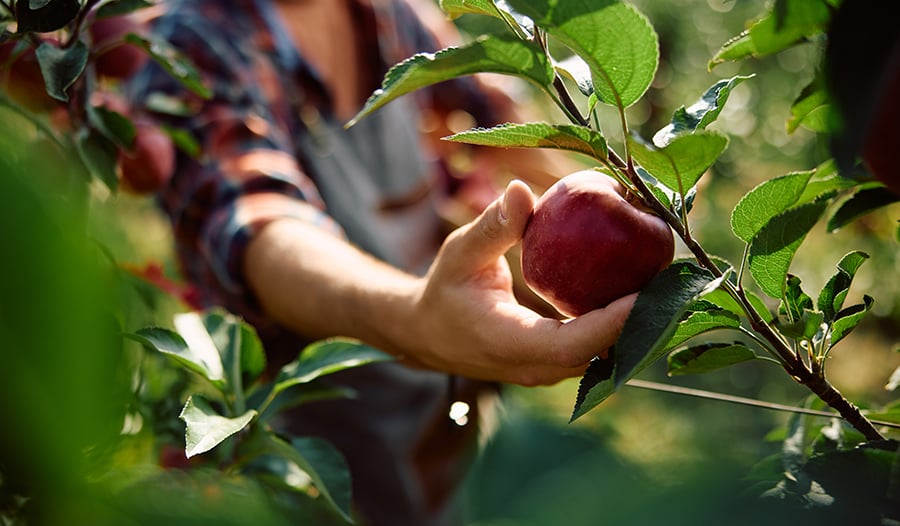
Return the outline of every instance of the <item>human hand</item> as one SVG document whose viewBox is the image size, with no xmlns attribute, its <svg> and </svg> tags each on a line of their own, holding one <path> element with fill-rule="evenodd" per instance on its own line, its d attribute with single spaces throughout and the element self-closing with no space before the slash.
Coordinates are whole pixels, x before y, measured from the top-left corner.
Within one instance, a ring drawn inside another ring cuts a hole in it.
<svg viewBox="0 0 900 526">
<path fill-rule="evenodd" d="M 422 280 L 409 334 L 416 353 L 403 354 L 401 359 L 411 364 L 459 374 L 467 377 L 527 385 L 553 384 L 565 378 L 581 375 L 592 357 L 604 354 L 615 341 L 634 302 L 635 295 L 626 296 L 603 308 L 566 321 L 544 317 L 518 303 L 512 292 L 513 278 L 503 254 L 521 239 L 536 198 L 524 183 L 513 181 L 499 198 L 489 205 L 478 218 L 452 232 L 445 241 L 428 273 Z"/>
</svg>

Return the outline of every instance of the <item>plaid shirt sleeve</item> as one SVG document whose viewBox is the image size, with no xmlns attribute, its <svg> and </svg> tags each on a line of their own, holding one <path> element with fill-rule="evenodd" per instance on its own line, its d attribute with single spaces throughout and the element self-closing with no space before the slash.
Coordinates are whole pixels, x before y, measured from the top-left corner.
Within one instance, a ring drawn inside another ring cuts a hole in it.
<svg viewBox="0 0 900 526">
<path fill-rule="evenodd" d="M 261 228 L 277 218 L 292 217 L 311 222 L 340 235 L 342 230 L 328 215 L 316 188 L 295 157 L 291 131 L 285 113 L 288 104 L 278 87 L 278 73 L 274 61 L 268 59 L 265 36 L 254 33 L 246 20 L 229 13 L 219 2 L 204 2 L 191 6 L 186 1 L 175 16 L 163 17 L 157 31 L 197 65 L 205 84 L 212 89 L 212 97 L 206 101 L 190 94 L 159 67 L 149 68 L 133 81 L 129 91 L 133 102 L 153 113 L 159 100 L 183 102 L 183 109 L 155 117 L 190 133 L 201 149 L 197 158 L 180 153 L 176 173 L 157 198 L 172 223 L 178 257 L 187 279 L 196 287 L 201 306 L 223 305 L 235 312 L 253 318 L 259 310 L 243 281 L 241 263 L 246 244 Z"/>
<path fill-rule="evenodd" d="M 250 239 L 265 225 L 278 218 L 291 217 L 316 224 L 341 236 L 341 227 L 328 216 L 316 186 L 300 166 L 295 149 L 296 134 L 304 132 L 295 124 L 296 102 L 282 87 L 286 73 L 277 59 L 277 46 L 253 0 L 209 1 L 174 0 L 153 31 L 187 55 L 198 68 L 204 82 L 213 92 L 208 101 L 192 95 L 159 66 L 150 67 L 129 83 L 129 95 L 135 105 L 176 128 L 188 131 L 201 147 L 199 157 L 180 154 L 175 176 L 157 196 L 173 227 L 176 249 L 185 277 L 195 287 L 201 306 L 221 305 L 259 324 L 265 320 L 243 280 L 242 255 Z M 389 66 L 419 51 L 433 51 L 438 46 L 405 0 L 376 4 L 390 7 L 380 13 L 375 30 Z M 478 95 L 475 83 L 462 79 L 438 85 L 419 101 L 427 107 L 448 104 L 468 110 L 481 125 L 492 125 L 494 120 L 490 106 Z M 160 100 L 181 102 L 177 111 L 158 112 Z"/>
</svg>

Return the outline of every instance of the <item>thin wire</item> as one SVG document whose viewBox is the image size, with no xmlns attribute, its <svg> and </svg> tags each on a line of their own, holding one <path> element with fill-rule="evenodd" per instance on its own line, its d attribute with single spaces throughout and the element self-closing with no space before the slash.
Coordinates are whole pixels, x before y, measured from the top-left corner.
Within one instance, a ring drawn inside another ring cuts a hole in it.
<svg viewBox="0 0 900 526">
<path fill-rule="evenodd" d="M 841 416 L 837 413 L 804 408 L 768 402 L 737 396 L 703 390 L 672 385 L 636 379 L 631 379 L 625 384 L 629 386 L 644 389 L 671 393 L 727 402 L 756 407 L 773 410 L 790 412 L 832 418 Z M 869 419 L 873 424 L 900 429 L 900 424 L 896 423 Z"/>
</svg>

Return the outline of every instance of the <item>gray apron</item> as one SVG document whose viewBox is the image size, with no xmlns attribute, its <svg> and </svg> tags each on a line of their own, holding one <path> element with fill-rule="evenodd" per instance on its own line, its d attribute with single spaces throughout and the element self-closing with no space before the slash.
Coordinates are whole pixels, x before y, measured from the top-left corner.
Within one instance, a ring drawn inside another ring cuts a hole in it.
<svg viewBox="0 0 900 526">
<path fill-rule="evenodd" d="M 432 372 L 412 369 L 393 363 L 364 366 L 329 378 L 337 386 L 351 388 L 357 392 L 355 399 L 322 401 L 302 406 L 283 424 L 292 434 L 321 436 L 335 445 L 348 459 L 354 486 L 354 500 L 373 525 L 424 526 L 460 523 L 448 503 L 476 447 L 477 398 L 488 385 Z M 304 120 L 309 132 L 299 140 L 305 169 L 314 179 L 330 214 L 343 227 L 349 240 L 367 252 L 402 269 L 416 273 L 425 272 L 443 236 L 429 162 L 423 157 L 413 110 L 408 99 L 393 102 L 346 131 L 340 123 L 315 114 L 306 114 Z M 451 403 L 458 400 L 470 404 L 470 424 L 460 427 L 447 416 Z"/>
</svg>

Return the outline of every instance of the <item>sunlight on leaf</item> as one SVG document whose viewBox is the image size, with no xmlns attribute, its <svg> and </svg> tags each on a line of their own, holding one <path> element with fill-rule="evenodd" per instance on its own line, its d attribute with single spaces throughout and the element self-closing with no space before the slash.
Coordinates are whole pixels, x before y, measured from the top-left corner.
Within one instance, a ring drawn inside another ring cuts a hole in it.
<svg viewBox="0 0 900 526">
<path fill-rule="evenodd" d="M 717 119 L 734 88 L 744 81 L 754 77 L 750 76 L 737 76 L 719 81 L 709 88 L 696 103 L 687 108 L 682 107 L 674 113 L 671 123 L 658 131 L 652 139 L 654 145 L 659 148 L 664 147 L 680 135 L 704 129 Z"/>
<path fill-rule="evenodd" d="M 334 338 L 314 343 L 304 349 L 297 360 L 283 367 L 277 378 L 274 393 L 276 394 L 297 384 L 309 382 L 319 377 L 335 373 L 350 368 L 372 363 L 393 360 L 391 356 L 379 350 L 352 340 Z"/>
<path fill-rule="evenodd" d="M 782 298 L 786 284 L 786 278 L 791 262 L 796 251 L 809 232 L 821 218 L 829 203 L 829 199 L 823 198 L 819 200 L 792 208 L 772 218 L 753 238 L 750 244 L 749 267 L 752 275 L 760 287 L 767 295 L 778 299 Z"/>
<path fill-rule="evenodd" d="M 616 106 L 623 110 L 638 101 L 649 87 L 655 75 L 659 60 L 659 48 L 657 34 L 646 17 L 630 4 L 611 0 L 599 0 L 591 2 L 574 2 L 566 0 L 507 0 L 515 9 L 534 20 L 537 26 L 544 28 L 548 33 L 566 45 L 585 60 L 591 68 L 594 88 L 602 102 Z"/>
<path fill-rule="evenodd" d="M 703 175 L 715 162 L 727 147 L 728 137 L 713 131 L 702 131 L 691 134 L 678 136 L 663 148 L 658 148 L 634 135 L 628 137 L 627 142 L 630 153 L 641 166 L 662 183 L 678 193 L 687 192 L 694 187 Z"/>
<path fill-rule="evenodd" d="M 707 343 L 673 351 L 667 358 L 669 376 L 696 374 L 701 374 L 740 363 L 757 359 L 755 353 L 743 344 L 737 343 Z"/>
<path fill-rule="evenodd" d="M 732 229 L 735 235 L 742 240 L 749 243 L 760 229 L 774 217 L 783 212 L 799 200 L 814 172 L 810 171 L 792 173 L 771 179 L 761 183 L 746 194 L 737 204 L 732 212 L 731 221 Z"/>
<path fill-rule="evenodd" d="M 358 114 L 345 125 L 349 128 L 365 116 L 397 98 L 413 91 L 444 81 L 471 74 L 486 72 L 518 76 L 532 82 L 542 89 L 547 89 L 552 85 L 554 78 L 553 68 L 545 53 L 532 43 L 508 36 L 486 36 L 460 47 L 447 48 L 436 53 L 420 53 L 394 66 L 387 72 L 380 89 L 373 93 Z"/>
<path fill-rule="evenodd" d="M 256 410 L 250 410 L 236 418 L 228 418 L 219 414 L 204 398 L 194 395 L 188 399 L 179 417 L 186 425 L 186 441 L 185 454 L 187 458 L 209 451 L 231 436 L 245 428 L 256 415 Z"/>
<path fill-rule="evenodd" d="M 607 159 L 608 151 L 606 141 L 600 133 L 581 126 L 569 125 L 555 125 L 542 123 L 513 124 L 509 123 L 488 129 L 476 129 L 463 132 L 445 138 L 445 140 L 470 144 L 510 148 L 543 148 L 563 150 L 584 154 L 596 160 L 603 161 Z"/>
</svg>

